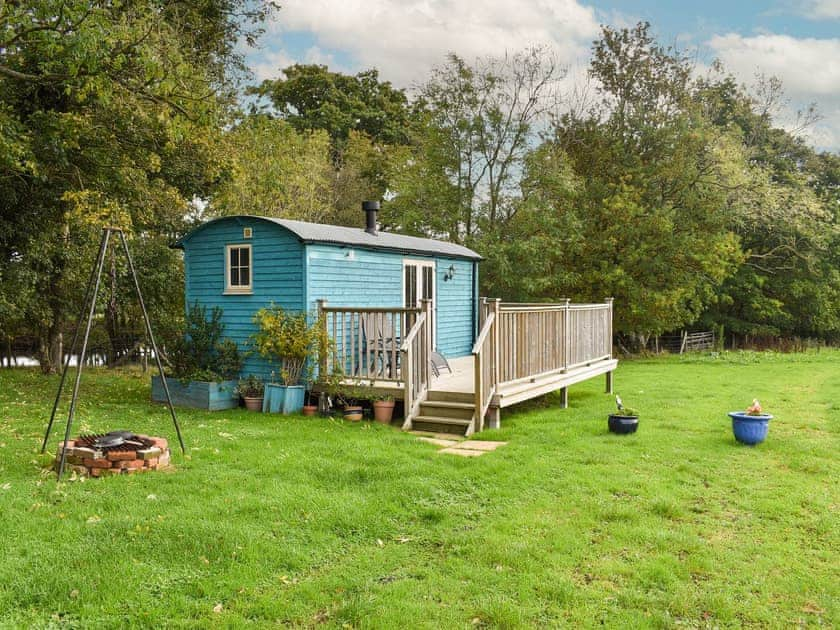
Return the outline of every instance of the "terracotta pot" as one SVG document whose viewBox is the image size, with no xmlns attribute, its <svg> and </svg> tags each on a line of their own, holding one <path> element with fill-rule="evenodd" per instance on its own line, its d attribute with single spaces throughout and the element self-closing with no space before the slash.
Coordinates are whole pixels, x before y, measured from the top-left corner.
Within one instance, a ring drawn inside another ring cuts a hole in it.
<svg viewBox="0 0 840 630">
<path fill-rule="evenodd" d="M 246 409 L 253 411 L 261 411 L 263 404 L 263 397 L 253 397 L 243 396 L 243 401 L 244 399 Z"/>
<path fill-rule="evenodd" d="M 357 421 L 361 421 L 363 417 L 363 407 L 354 405 L 352 406 L 348 405 L 344 407 L 343 416 L 345 420 L 356 422 Z"/>
<path fill-rule="evenodd" d="M 316 416 L 318 409 L 318 405 L 303 405 L 302 411 L 304 416 Z"/>
<path fill-rule="evenodd" d="M 376 421 L 385 424 L 390 424 L 393 414 L 395 404 L 394 400 L 386 401 L 373 401 L 374 418 Z"/>
</svg>

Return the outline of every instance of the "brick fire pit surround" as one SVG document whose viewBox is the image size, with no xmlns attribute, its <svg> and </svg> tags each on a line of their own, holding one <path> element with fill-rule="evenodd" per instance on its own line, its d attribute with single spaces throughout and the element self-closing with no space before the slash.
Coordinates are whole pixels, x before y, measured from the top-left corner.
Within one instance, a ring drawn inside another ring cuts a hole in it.
<svg viewBox="0 0 840 630">
<path fill-rule="evenodd" d="M 97 447 L 95 443 L 102 435 L 96 435 L 84 435 L 67 442 L 59 442 L 54 465 L 58 471 L 62 452 L 66 447 L 65 469 L 81 474 L 93 477 L 99 477 L 122 474 L 130 474 L 160 469 L 170 465 L 170 452 L 166 438 L 136 434 L 125 443 L 111 447 Z"/>
</svg>

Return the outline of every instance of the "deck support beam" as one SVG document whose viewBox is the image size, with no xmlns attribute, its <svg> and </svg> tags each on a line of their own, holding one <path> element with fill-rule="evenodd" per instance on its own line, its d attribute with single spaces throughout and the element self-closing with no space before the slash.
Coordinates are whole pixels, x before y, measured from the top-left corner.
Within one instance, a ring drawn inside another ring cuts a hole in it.
<svg viewBox="0 0 840 630">
<path fill-rule="evenodd" d="M 613 394 L 613 371 L 608 371 L 610 372 L 606 372 L 606 378 L 605 393 L 609 394 Z"/>
<path fill-rule="evenodd" d="M 568 387 L 562 387 L 560 390 L 560 396 L 561 398 L 560 403 L 560 407 L 564 409 L 568 408 Z"/>
</svg>

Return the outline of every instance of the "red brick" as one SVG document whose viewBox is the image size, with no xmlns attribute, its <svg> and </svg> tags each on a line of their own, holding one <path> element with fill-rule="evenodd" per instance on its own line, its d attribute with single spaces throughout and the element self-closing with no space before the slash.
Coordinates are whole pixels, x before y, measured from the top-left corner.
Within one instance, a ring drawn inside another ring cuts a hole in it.
<svg viewBox="0 0 840 630">
<path fill-rule="evenodd" d="M 164 438 L 157 437 L 153 437 L 152 440 L 154 445 L 164 451 L 168 448 L 168 441 Z"/>
<path fill-rule="evenodd" d="M 122 461 L 133 460 L 137 458 L 136 451 L 120 450 L 115 451 L 111 451 L 106 454 L 107 459 L 111 461 Z"/>
<path fill-rule="evenodd" d="M 85 458 L 82 463 L 87 467 L 93 469 L 102 469 L 111 467 L 112 463 L 106 459 L 95 459 Z"/>
<path fill-rule="evenodd" d="M 90 476 L 95 477 L 99 477 L 103 475 L 104 473 L 104 469 L 100 468 L 89 468 L 89 472 Z"/>
<path fill-rule="evenodd" d="M 75 440 L 69 440 L 65 442 L 61 440 L 58 444 L 58 448 L 59 452 L 65 448 L 65 447 L 69 449 L 74 447 L 75 445 Z"/>
<path fill-rule="evenodd" d="M 138 460 L 135 460 L 129 461 L 125 463 L 125 468 L 128 469 L 138 469 L 143 467 L 143 460 L 136 459 Z"/>
</svg>

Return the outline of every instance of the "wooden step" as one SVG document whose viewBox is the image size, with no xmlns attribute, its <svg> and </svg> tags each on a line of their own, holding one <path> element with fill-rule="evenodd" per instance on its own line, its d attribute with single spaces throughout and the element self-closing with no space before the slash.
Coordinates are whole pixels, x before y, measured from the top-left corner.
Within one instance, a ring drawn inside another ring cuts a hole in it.
<svg viewBox="0 0 840 630">
<path fill-rule="evenodd" d="M 441 390 L 430 390 L 427 394 L 427 401 L 437 401 L 444 402 L 465 403 L 474 404 L 474 394 L 465 392 L 456 392 Z"/>
<path fill-rule="evenodd" d="M 434 400 L 432 401 L 426 400 L 420 404 L 420 415 L 426 416 L 452 418 L 471 419 L 474 415 L 474 404 L 459 402 L 450 402 Z"/>
<path fill-rule="evenodd" d="M 412 418 L 412 429 L 420 431 L 429 431 L 439 433 L 450 433 L 464 436 L 472 423 L 472 419 L 454 418 L 421 415 Z"/>
</svg>

